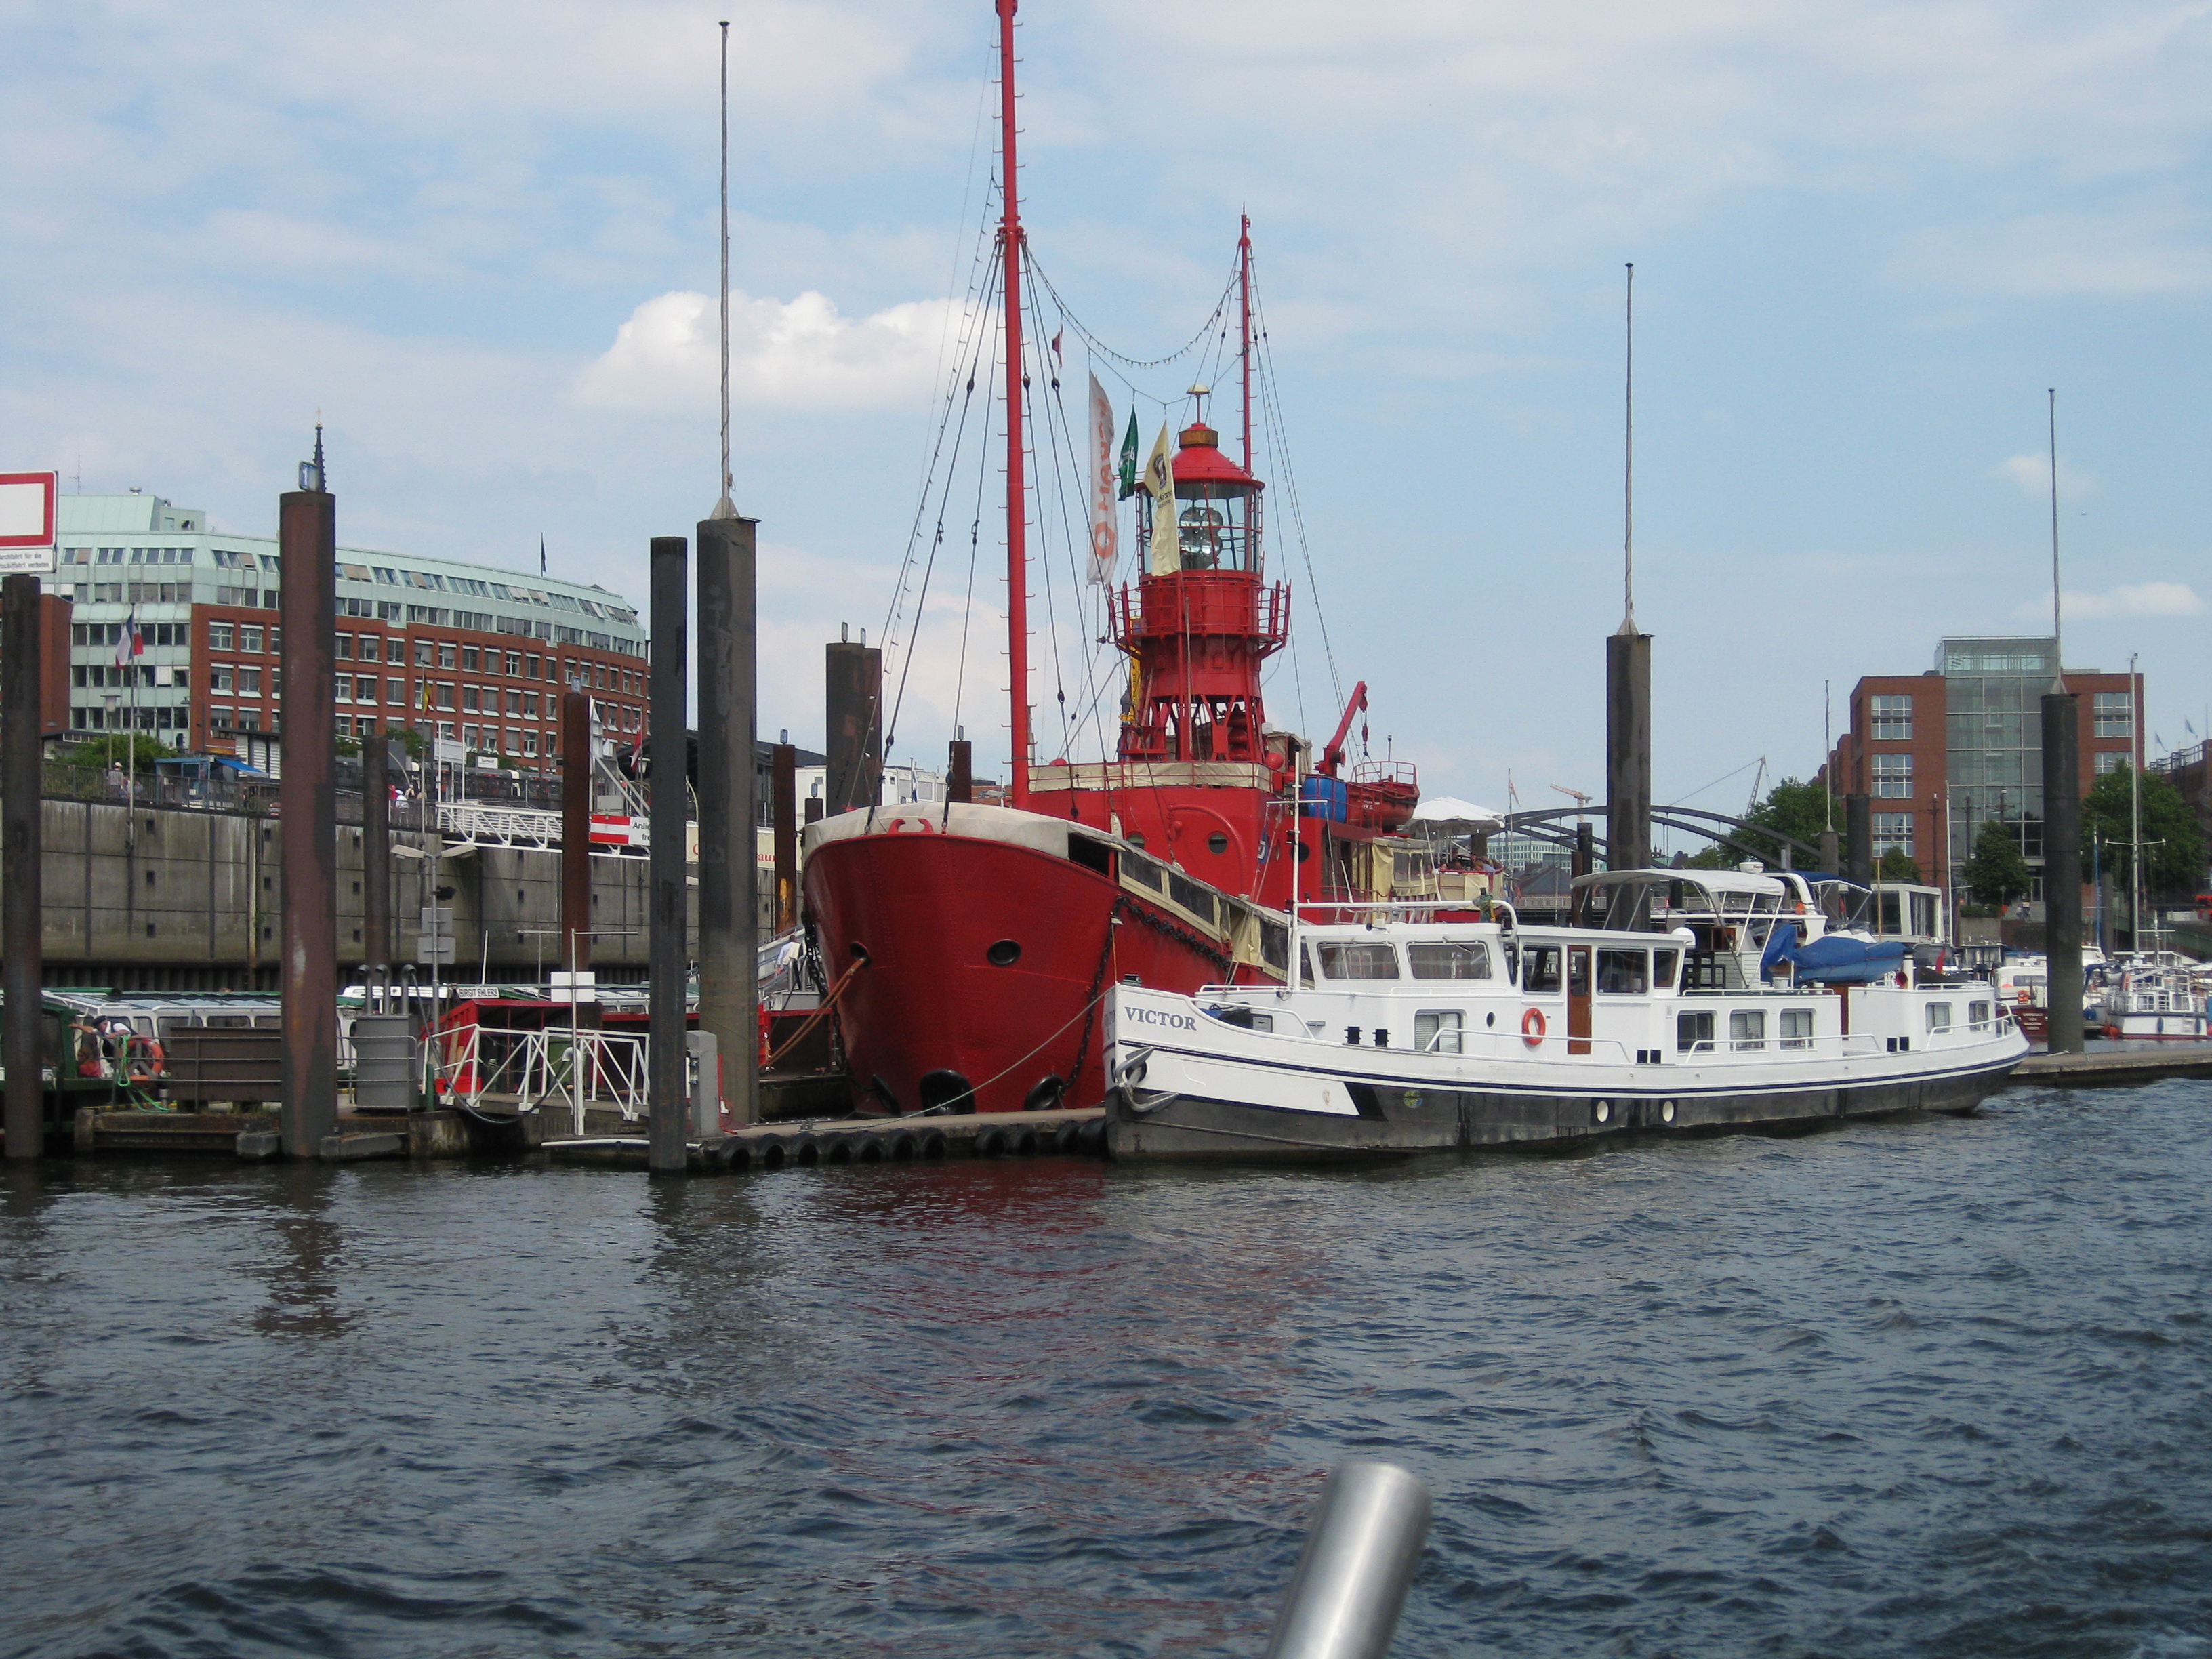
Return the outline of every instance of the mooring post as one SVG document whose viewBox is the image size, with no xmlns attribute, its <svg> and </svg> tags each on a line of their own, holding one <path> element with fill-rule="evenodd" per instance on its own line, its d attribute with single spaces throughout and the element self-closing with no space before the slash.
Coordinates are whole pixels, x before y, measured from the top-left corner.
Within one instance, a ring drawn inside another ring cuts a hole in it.
<svg viewBox="0 0 2212 1659">
<path fill-rule="evenodd" d="M 825 704 L 826 718 L 824 816 L 832 816 L 851 810 L 872 808 L 879 802 L 882 767 L 881 652 L 865 644 L 865 629 L 860 644 L 843 640 L 826 647 Z"/>
<path fill-rule="evenodd" d="M 758 1034 L 757 941 L 758 917 L 756 785 L 756 521 L 741 517 L 711 517 L 696 525 L 699 774 L 701 1027 L 715 1037 L 723 1095 L 736 1123 L 756 1121 Z"/>
<path fill-rule="evenodd" d="M 43 1057 L 41 1048 L 43 885 L 40 579 L 34 574 L 15 573 L 0 581 L 0 951 L 4 951 L 4 1119 L 6 1157 L 14 1161 L 37 1158 L 43 1150 Z M 58 1075 L 66 1056 L 55 1055 Z"/>
<path fill-rule="evenodd" d="M 947 799 L 953 804 L 973 804 L 972 742 L 957 738 L 949 745 Z"/>
<path fill-rule="evenodd" d="M 1609 871 L 1644 869 L 1650 866 L 1650 635 L 1635 631 L 1626 621 L 1607 641 L 1607 858 Z"/>
<path fill-rule="evenodd" d="M 1822 873 L 1832 876 L 1840 875 L 1838 837 L 1833 828 L 1826 828 L 1820 832 L 1819 842 L 1820 869 Z"/>
<path fill-rule="evenodd" d="M 771 755 L 771 784 L 775 872 L 775 929 L 780 934 L 798 926 L 799 905 L 798 881 L 799 843 L 795 746 L 787 742 L 775 745 Z"/>
<path fill-rule="evenodd" d="M 362 801 L 362 943 L 363 983 L 374 994 L 381 994 L 374 988 L 387 981 L 391 961 L 391 907 L 389 738 L 383 732 L 364 732 L 360 738 Z"/>
<path fill-rule="evenodd" d="M 319 435 L 317 463 L 301 477 L 316 486 L 281 495 L 279 532 L 282 568 L 284 767 L 279 787 L 283 870 L 281 998 L 283 1031 L 281 1125 L 285 1155 L 296 1158 L 315 1158 L 337 1122 L 337 926 L 333 663 L 335 642 L 335 501 L 323 485 Z"/>
<path fill-rule="evenodd" d="M 591 826 L 593 787 L 589 696 L 579 684 L 565 688 L 562 699 L 562 842 L 560 867 L 560 927 L 557 969 L 570 974 L 571 1029 L 599 1029 L 600 1006 L 595 996 L 586 1003 L 574 975 L 591 968 L 593 922 L 592 913 Z"/>
<path fill-rule="evenodd" d="M 1585 821 L 1577 824 L 1570 867 L 1571 879 L 1593 873 L 1595 866 L 1595 842 L 1593 827 Z"/>
<path fill-rule="evenodd" d="M 1847 880 L 1869 886 L 1873 884 L 1875 862 L 1872 851 L 1871 797 L 1860 792 L 1844 797 L 1846 824 L 1843 873 Z"/>
<path fill-rule="evenodd" d="M 2046 1047 L 2051 1053 L 2083 1054 L 2081 799 L 2079 775 L 2079 698 L 2056 686 L 2040 698 L 2044 809 L 2044 879 L 2048 1021 Z"/>
<path fill-rule="evenodd" d="M 686 586 L 688 544 L 683 537 L 660 537 L 650 543 L 649 883 L 649 1168 L 655 1173 L 681 1173 L 685 1170 L 689 1092 L 686 1078 L 687 856 L 688 802 L 686 697 Z"/>
</svg>

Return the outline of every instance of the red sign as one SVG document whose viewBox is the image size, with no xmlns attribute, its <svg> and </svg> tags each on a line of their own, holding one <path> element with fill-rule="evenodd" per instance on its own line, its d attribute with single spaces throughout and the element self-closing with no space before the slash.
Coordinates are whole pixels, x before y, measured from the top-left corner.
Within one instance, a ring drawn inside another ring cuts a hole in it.
<svg viewBox="0 0 2212 1659">
<path fill-rule="evenodd" d="M 46 573 L 53 569 L 58 476 L 56 472 L 0 472 L 0 571 Z"/>
</svg>

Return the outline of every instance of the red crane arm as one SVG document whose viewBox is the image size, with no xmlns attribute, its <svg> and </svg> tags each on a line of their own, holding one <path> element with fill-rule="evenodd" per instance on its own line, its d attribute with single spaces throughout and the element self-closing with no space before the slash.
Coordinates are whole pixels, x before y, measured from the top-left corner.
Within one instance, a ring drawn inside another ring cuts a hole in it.
<svg viewBox="0 0 2212 1659">
<path fill-rule="evenodd" d="M 1363 680 L 1357 684 L 1334 735 L 1326 747 L 1316 770 L 1323 775 L 1334 776 L 1344 756 L 1344 745 L 1355 714 L 1365 711 L 1368 705 L 1368 686 Z"/>
</svg>

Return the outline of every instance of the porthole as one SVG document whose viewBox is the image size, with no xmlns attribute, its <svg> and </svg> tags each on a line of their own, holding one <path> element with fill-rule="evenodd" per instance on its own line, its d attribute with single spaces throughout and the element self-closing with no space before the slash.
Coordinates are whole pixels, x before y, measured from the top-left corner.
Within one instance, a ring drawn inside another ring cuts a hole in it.
<svg viewBox="0 0 2212 1659">
<path fill-rule="evenodd" d="M 1018 961 L 1021 954 L 1021 946 L 1018 942 L 1009 939 L 1003 939 L 991 944 L 987 951 L 987 960 L 993 965 L 1001 967 L 1011 966 Z"/>
<path fill-rule="evenodd" d="M 1594 1121 L 1601 1126 L 1609 1122 L 1612 1114 L 1611 1103 L 1607 1101 L 1601 1100 L 1595 1103 L 1593 1109 Z"/>
<path fill-rule="evenodd" d="M 1228 851 L 1229 837 L 1224 833 L 1217 831 L 1209 836 L 1206 844 L 1209 852 L 1216 855 L 1224 854 Z"/>
<path fill-rule="evenodd" d="M 1146 837 L 1140 833 L 1132 832 L 1127 837 L 1129 844 L 1135 848 L 1141 849 L 1146 846 Z"/>
<path fill-rule="evenodd" d="M 1662 1103 L 1660 1114 L 1662 1123 L 1670 1124 L 1674 1121 L 1676 1113 L 1675 1103 L 1672 1101 L 1668 1101 Z"/>
<path fill-rule="evenodd" d="M 1301 840 L 1297 845 L 1297 861 L 1300 863 L 1307 862 L 1310 855 L 1310 847 Z"/>
</svg>

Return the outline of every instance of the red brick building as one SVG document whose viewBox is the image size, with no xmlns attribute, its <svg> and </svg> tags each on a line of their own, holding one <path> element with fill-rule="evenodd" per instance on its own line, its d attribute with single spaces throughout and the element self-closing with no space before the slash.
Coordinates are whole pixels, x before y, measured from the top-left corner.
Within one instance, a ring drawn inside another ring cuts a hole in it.
<svg viewBox="0 0 2212 1659">
<path fill-rule="evenodd" d="M 1923 879 L 1951 893 L 1984 823 L 2000 821 L 2019 839 L 2040 898 L 2043 818 L 2040 699 L 2053 680 L 2053 643 L 2050 637 L 1946 639 L 1939 647 L 1935 667 L 1915 676 L 1870 676 L 1857 682 L 1850 696 L 1848 726 L 1820 775 L 1838 795 L 1864 793 L 1870 798 L 1875 856 L 1898 847 L 1918 863 Z M 2102 772 L 2140 762 L 2142 678 L 2069 668 L 2064 684 L 2079 698 L 2081 787 L 2085 793 Z"/>
</svg>

